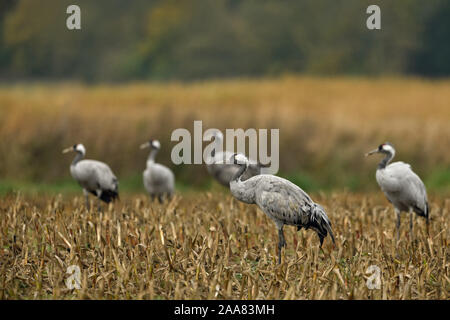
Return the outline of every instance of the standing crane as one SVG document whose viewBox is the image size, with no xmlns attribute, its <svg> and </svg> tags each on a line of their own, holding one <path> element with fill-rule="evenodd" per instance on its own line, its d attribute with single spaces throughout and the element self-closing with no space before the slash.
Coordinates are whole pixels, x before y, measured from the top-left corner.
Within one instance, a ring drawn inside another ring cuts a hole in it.
<svg viewBox="0 0 450 320">
<path fill-rule="evenodd" d="M 255 204 L 270 218 L 274 221 L 278 231 L 279 242 L 278 245 L 278 263 L 281 263 L 281 250 L 286 244 L 283 231 L 284 225 L 291 225 L 296 226 L 298 232 L 302 228 L 314 230 L 318 235 L 321 248 L 324 239 L 329 232 L 334 245 L 335 241 L 330 222 L 323 207 L 313 201 L 306 192 L 296 185 L 289 181 L 278 176 L 263 174 L 252 177 L 243 182 L 241 178 L 248 165 L 248 159 L 242 154 L 234 154 L 230 160 L 239 168 L 235 175 L 230 183 L 230 189 L 233 196 L 244 203 Z"/>
<path fill-rule="evenodd" d="M 159 140 L 150 140 L 140 146 L 141 149 L 150 148 L 150 152 L 148 157 L 145 171 L 143 173 L 143 182 L 145 187 L 147 191 L 150 195 L 152 199 L 158 197 L 159 202 L 162 203 L 164 197 L 170 198 L 174 192 L 175 179 L 172 171 L 167 167 L 161 164 L 156 163 L 155 160 L 157 154 L 161 146 Z"/>
<path fill-rule="evenodd" d="M 368 156 L 377 153 L 385 154 L 385 156 L 378 165 L 376 172 L 376 179 L 381 189 L 384 193 L 389 201 L 393 204 L 397 218 L 396 228 L 397 234 L 397 241 L 399 240 L 400 218 L 401 211 L 409 212 L 410 222 L 410 233 L 412 238 L 413 224 L 413 212 L 420 216 L 426 218 L 427 226 L 429 221 L 429 207 L 427 197 L 426 189 L 424 184 L 417 174 L 413 172 L 409 164 L 402 162 L 396 162 L 389 164 L 395 155 L 395 149 L 391 143 L 387 142 L 365 154 Z"/>
<path fill-rule="evenodd" d="M 227 163 L 228 161 L 234 153 L 227 151 L 215 152 L 214 148 L 206 161 L 206 166 L 208 173 L 224 186 L 229 187 L 231 181 L 234 176 L 239 169 L 239 166 L 235 165 L 232 163 Z M 242 176 L 242 180 L 244 181 L 251 177 L 255 176 L 260 174 L 262 165 L 254 161 L 250 161 L 247 169 Z M 216 143 L 221 144 L 223 143 L 223 135 L 220 131 L 216 131 L 213 135 L 213 137 Z"/>
<path fill-rule="evenodd" d="M 71 147 L 64 149 L 62 153 L 76 152 L 76 155 L 70 166 L 70 171 L 72 176 L 80 185 L 83 189 L 86 201 L 86 209 L 90 209 L 88 194 L 91 193 L 96 196 L 100 200 L 108 203 L 119 197 L 118 190 L 118 180 L 108 165 L 102 162 L 94 160 L 82 160 L 86 154 L 86 150 L 83 144 L 76 144 Z M 99 211 L 101 209 L 99 201 Z"/>
</svg>

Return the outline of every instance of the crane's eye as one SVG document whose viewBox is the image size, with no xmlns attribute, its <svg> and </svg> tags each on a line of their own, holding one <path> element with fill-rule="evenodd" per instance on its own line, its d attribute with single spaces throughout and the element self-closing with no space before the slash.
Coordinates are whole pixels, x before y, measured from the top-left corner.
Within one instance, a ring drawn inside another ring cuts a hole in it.
<svg viewBox="0 0 450 320">
<path fill-rule="evenodd" d="M 384 145 L 385 144 L 381 144 L 378 148 L 380 150 L 382 150 Z"/>
<path fill-rule="evenodd" d="M 73 149 L 76 150 L 77 145 L 75 145 L 77 144 L 73 145 Z"/>
</svg>

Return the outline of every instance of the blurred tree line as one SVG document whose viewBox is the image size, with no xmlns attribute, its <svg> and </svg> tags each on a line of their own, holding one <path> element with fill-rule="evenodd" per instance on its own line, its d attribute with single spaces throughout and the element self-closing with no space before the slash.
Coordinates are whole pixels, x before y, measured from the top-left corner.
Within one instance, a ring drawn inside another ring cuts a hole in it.
<svg viewBox="0 0 450 320">
<path fill-rule="evenodd" d="M 224 77 L 274 75 L 282 73 L 304 73 L 325 75 L 348 74 L 413 74 L 431 76 L 450 76 L 450 0 L 413 0 L 391 1 L 369 0 L 314 0 L 292 1 L 265 0 L 135 0 L 130 2 L 121 0 L 0 0 L 0 79 L 4 81 L 31 79 L 79 79 L 87 81 L 120 81 L 138 79 L 164 80 L 175 79 L 183 80 Z M 66 7 L 71 4 L 78 4 L 81 9 L 82 30 L 72 32 L 66 28 Z M 366 25 L 366 7 L 372 3 L 381 6 L 381 30 L 367 30 Z"/>
</svg>

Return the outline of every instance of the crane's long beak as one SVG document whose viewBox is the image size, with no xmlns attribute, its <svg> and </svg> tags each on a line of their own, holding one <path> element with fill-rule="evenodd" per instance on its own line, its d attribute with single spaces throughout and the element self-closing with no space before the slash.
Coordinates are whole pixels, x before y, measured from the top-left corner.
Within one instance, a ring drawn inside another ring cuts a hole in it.
<svg viewBox="0 0 450 320">
<path fill-rule="evenodd" d="M 365 154 L 366 157 L 376 153 L 378 153 L 378 149 L 375 149 Z"/>
<path fill-rule="evenodd" d="M 150 142 L 146 142 L 140 145 L 140 149 L 144 149 L 150 147 Z"/>
<path fill-rule="evenodd" d="M 63 154 L 73 151 L 73 147 L 70 147 L 65 149 L 62 151 Z"/>
</svg>

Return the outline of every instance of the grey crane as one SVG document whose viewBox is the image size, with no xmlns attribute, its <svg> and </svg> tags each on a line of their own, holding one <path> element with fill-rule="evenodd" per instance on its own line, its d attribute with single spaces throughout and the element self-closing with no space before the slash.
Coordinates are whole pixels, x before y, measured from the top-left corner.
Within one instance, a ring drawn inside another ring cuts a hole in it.
<svg viewBox="0 0 450 320">
<path fill-rule="evenodd" d="M 417 174 L 413 172 L 409 164 L 402 162 L 396 162 L 389 164 L 395 155 L 395 149 L 391 143 L 387 142 L 365 154 L 368 156 L 377 153 L 385 154 L 385 157 L 380 162 L 376 171 L 376 178 L 377 182 L 389 201 L 393 204 L 397 218 L 396 228 L 397 230 L 397 241 L 399 240 L 400 218 L 401 211 L 409 212 L 410 220 L 410 233 L 412 238 L 413 224 L 413 212 L 425 218 L 428 226 L 429 216 L 429 210 L 426 189 L 424 184 Z"/>
<path fill-rule="evenodd" d="M 83 144 L 76 144 L 71 147 L 64 149 L 62 153 L 76 152 L 76 155 L 70 166 L 70 171 L 72 176 L 80 185 L 83 189 L 86 201 L 86 208 L 90 210 L 88 194 L 91 193 L 101 200 L 107 203 L 119 198 L 118 189 L 118 180 L 108 165 L 102 162 L 94 160 L 82 160 L 86 154 L 86 150 Z M 100 202 L 99 204 L 99 212 L 100 210 Z"/>
<path fill-rule="evenodd" d="M 270 218 L 274 221 L 278 230 L 279 243 L 278 244 L 278 263 L 281 263 L 281 253 L 282 247 L 286 245 L 283 230 L 284 225 L 291 225 L 296 226 L 298 232 L 302 228 L 314 230 L 318 235 L 321 248 L 324 239 L 329 232 L 334 245 L 335 241 L 331 226 L 331 223 L 323 207 L 313 201 L 306 192 L 290 181 L 277 176 L 264 174 L 252 177 L 245 181 L 241 180 L 242 175 L 248 165 L 248 161 L 246 157 L 241 154 L 234 154 L 230 160 L 237 165 L 239 169 L 230 183 L 230 189 L 233 196 L 244 203 L 255 204 Z"/>
<path fill-rule="evenodd" d="M 143 182 L 146 189 L 152 198 L 153 200 L 156 196 L 161 204 L 164 197 L 170 198 L 174 192 L 174 188 L 175 180 L 173 172 L 167 167 L 161 164 L 156 163 L 155 160 L 157 154 L 161 146 L 159 140 L 151 140 L 141 145 L 141 149 L 150 148 L 150 152 L 148 157 L 145 171 L 143 173 Z"/>
<path fill-rule="evenodd" d="M 212 176 L 221 184 L 227 187 L 229 187 L 231 181 L 240 167 L 232 163 L 227 163 L 228 161 L 234 153 L 228 151 L 218 152 L 216 153 L 214 148 L 210 155 L 206 161 L 207 172 Z M 262 165 L 254 161 L 250 160 L 247 170 L 243 173 L 242 180 L 244 181 L 252 177 L 260 174 L 261 172 Z M 216 131 L 213 135 L 213 137 L 217 143 L 223 143 L 223 136 L 220 131 Z"/>
</svg>

